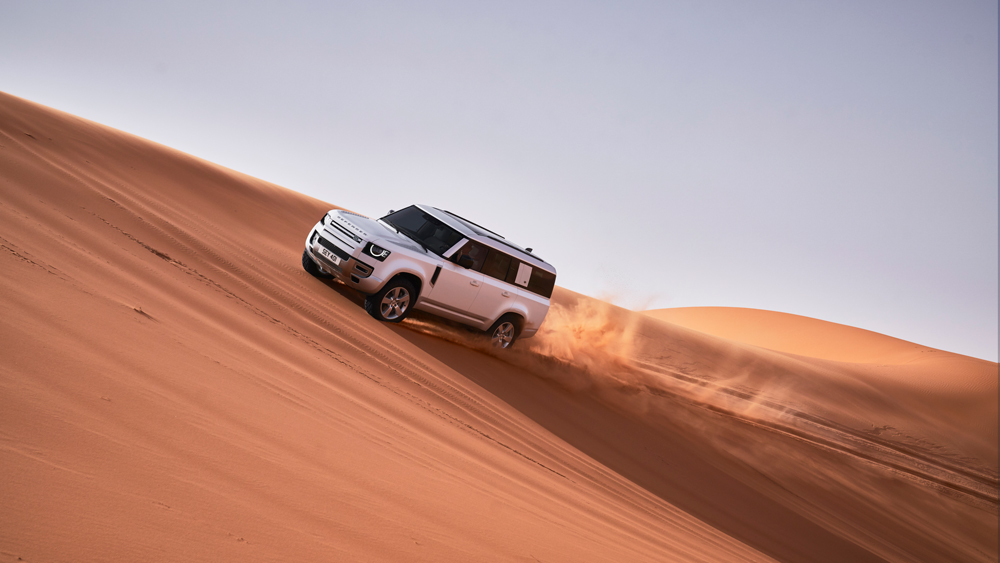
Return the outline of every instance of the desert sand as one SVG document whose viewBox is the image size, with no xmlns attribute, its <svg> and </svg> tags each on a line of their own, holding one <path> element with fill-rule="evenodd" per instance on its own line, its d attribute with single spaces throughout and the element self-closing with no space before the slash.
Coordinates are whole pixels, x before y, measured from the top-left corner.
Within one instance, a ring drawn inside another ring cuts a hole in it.
<svg viewBox="0 0 1000 563">
<path fill-rule="evenodd" d="M 558 287 L 542 332 L 502 354 L 468 330 L 418 313 L 398 326 L 378 323 L 364 313 L 358 293 L 311 277 L 299 266 L 304 236 L 329 204 L 131 135 L 9 95 L 0 96 L 0 561 L 521 561 L 526 562 L 641 561 L 997 561 L 997 365 L 839 325 L 770 312 L 675 310 L 635 313 Z"/>
</svg>

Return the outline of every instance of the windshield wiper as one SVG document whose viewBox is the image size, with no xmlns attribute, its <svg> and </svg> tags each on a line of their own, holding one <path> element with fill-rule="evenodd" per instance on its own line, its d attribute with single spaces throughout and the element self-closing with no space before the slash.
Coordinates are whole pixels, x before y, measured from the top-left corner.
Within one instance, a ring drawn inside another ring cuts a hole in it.
<svg viewBox="0 0 1000 563">
<path fill-rule="evenodd" d="M 399 233 L 403 234 L 421 246 L 426 253 L 431 251 L 423 242 L 416 238 L 416 234 L 404 228 L 391 223 L 386 222 L 393 226 Z"/>
</svg>

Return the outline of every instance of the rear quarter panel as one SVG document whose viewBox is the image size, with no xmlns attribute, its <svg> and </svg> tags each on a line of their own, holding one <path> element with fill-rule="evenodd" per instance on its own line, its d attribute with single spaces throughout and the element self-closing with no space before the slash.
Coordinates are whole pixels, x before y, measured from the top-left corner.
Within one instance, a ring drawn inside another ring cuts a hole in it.
<svg viewBox="0 0 1000 563">
<path fill-rule="evenodd" d="M 522 288 L 517 288 L 518 296 L 516 307 L 524 312 L 525 324 L 522 330 L 522 337 L 529 337 L 535 334 L 543 322 L 549 309 L 550 303 L 549 299 Z"/>
</svg>

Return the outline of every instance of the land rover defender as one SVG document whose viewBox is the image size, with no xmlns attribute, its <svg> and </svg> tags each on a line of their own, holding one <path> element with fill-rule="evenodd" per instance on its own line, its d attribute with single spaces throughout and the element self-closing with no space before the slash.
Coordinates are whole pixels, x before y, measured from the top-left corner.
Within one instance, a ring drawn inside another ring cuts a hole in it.
<svg viewBox="0 0 1000 563">
<path fill-rule="evenodd" d="M 305 270 L 318 278 L 335 278 L 366 295 L 365 309 L 373 318 L 388 322 L 400 322 L 415 308 L 486 331 L 495 347 L 508 348 L 519 338 L 531 337 L 537 332 L 548 311 L 556 277 L 555 268 L 526 249 L 512 243 L 502 236 L 453 213 L 426 205 L 412 205 L 376 220 L 345 210 L 331 210 L 312 228 L 306 240 L 302 263 Z"/>
</svg>

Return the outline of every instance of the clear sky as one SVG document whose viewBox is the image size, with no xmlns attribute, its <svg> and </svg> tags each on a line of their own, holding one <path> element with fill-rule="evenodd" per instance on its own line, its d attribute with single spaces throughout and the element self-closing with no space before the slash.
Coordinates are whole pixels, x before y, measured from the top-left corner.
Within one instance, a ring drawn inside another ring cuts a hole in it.
<svg viewBox="0 0 1000 563">
<path fill-rule="evenodd" d="M 998 345 L 998 17 L 996 1 L 889 1 L 453 2 L 55 2 L 8 0 L 0 3 L 0 89 L 179 149 L 252 175 L 369 215 L 419 201 L 452 210 L 528 246 L 557 267 L 561 286 L 631 307 L 732 306 L 780 310 L 864 328 L 996 362 Z"/>
</svg>

